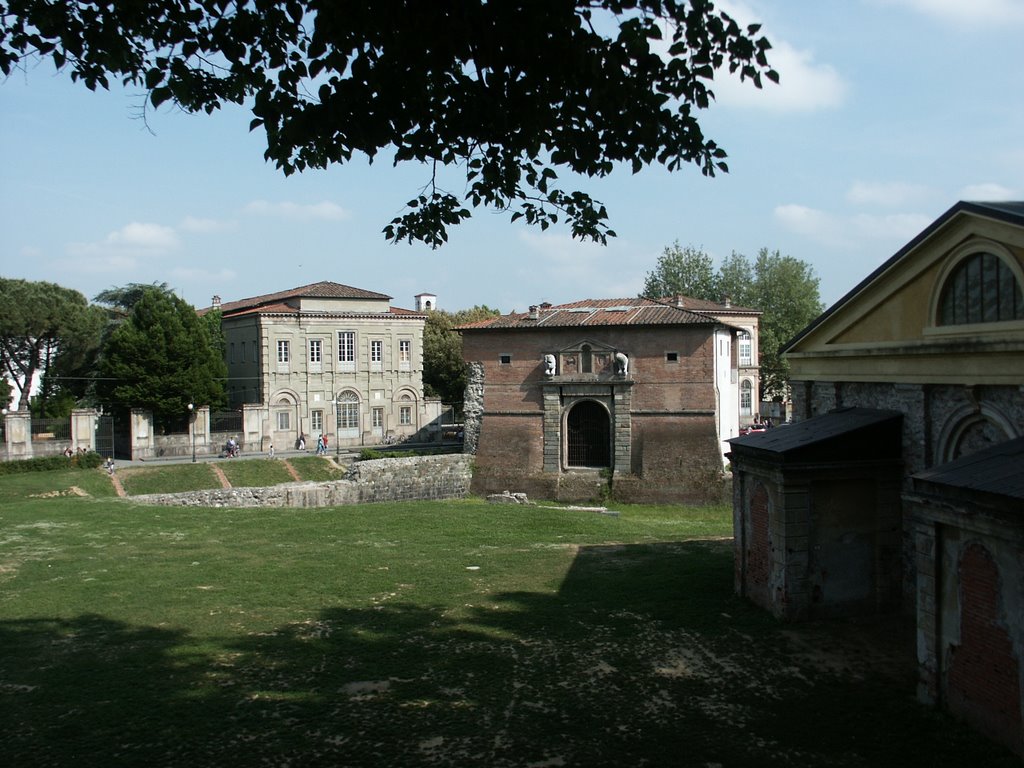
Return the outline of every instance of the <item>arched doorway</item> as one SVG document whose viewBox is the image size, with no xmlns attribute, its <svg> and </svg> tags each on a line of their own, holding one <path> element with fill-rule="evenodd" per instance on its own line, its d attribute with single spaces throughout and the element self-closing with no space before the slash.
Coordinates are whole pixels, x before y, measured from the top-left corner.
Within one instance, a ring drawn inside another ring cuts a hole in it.
<svg viewBox="0 0 1024 768">
<path fill-rule="evenodd" d="M 610 418 L 605 408 L 597 402 L 590 400 L 585 400 L 574 405 L 568 413 L 566 421 L 566 437 L 567 465 L 571 467 L 610 467 Z"/>
</svg>

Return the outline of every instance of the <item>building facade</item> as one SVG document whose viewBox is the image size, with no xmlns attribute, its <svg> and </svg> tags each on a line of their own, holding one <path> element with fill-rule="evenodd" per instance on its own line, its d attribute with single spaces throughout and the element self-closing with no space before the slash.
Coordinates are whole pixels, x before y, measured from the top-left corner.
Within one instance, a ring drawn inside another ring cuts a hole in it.
<svg viewBox="0 0 1024 768">
<path fill-rule="evenodd" d="M 462 327 L 464 359 L 471 365 L 471 386 L 466 399 L 466 443 L 476 451 L 474 492 L 519 491 L 544 498 L 571 500 L 591 499 L 610 491 L 619 500 L 675 501 L 721 499 L 725 441 L 739 433 L 740 403 L 736 340 L 741 331 L 707 312 L 686 309 L 673 303 L 634 298 L 581 301 L 557 306 L 547 304 L 531 307 L 529 312 L 492 318 Z"/>
<path fill-rule="evenodd" d="M 374 445 L 394 439 L 428 436 L 436 427 L 441 403 L 424 397 L 422 379 L 422 343 L 426 314 L 390 306 L 391 296 L 330 282 L 320 282 L 285 291 L 223 303 L 216 297 L 212 308 L 221 310 L 226 349 L 230 407 L 254 412 L 250 404 L 265 405 L 259 430 L 247 424 L 246 433 L 260 433 L 260 450 L 294 445 L 302 436 L 311 447 L 321 433 L 338 446 Z"/>
<path fill-rule="evenodd" d="M 837 533 L 837 559 L 847 566 L 829 571 L 866 589 L 889 584 L 879 569 L 886 548 L 873 548 L 857 574 L 848 566 L 854 546 L 877 546 L 895 524 L 900 534 L 901 606 L 916 622 L 920 699 L 942 705 L 1024 755 L 1024 481 L 1024 202 L 986 203 L 957 203 L 864 280 L 787 345 L 795 418 L 813 423 L 852 408 L 899 413 L 902 426 L 892 439 L 901 467 L 898 493 L 899 515 L 881 515 L 877 498 L 842 507 L 852 492 L 785 494 L 793 485 L 785 468 L 773 478 L 758 469 L 757 457 L 770 451 L 774 432 L 734 440 L 734 519 L 753 551 L 737 551 L 737 563 L 776 557 L 787 534 L 813 542 Z M 888 454 L 890 437 L 862 444 L 858 455 L 845 456 L 843 468 Z M 789 563 L 804 576 L 814 560 Z M 820 466 L 833 457 L 823 449 L 813 459 Z M 801 518 L 784 517 L 799 500 Z M 846 451 L 854 434 L 837 436 Z M 833 512 L 840 507 L 849 514 L 835 522 Z M 800 525 L 787 532 L 781 527 L 789 519 Z"/>
</svg>

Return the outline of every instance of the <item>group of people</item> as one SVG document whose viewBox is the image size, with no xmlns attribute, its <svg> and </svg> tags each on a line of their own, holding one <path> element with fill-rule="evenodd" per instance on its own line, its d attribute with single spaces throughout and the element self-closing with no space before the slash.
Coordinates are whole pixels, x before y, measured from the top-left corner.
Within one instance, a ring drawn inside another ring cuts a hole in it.
<svg viewBox="0 0 1024 768">
<path fill-rule="evenodd" d="M 318 438 L 315 451 L 316 455 L 326 455 L 328 452 L 328 437 L 321 433 Z M 304 434 L 300 433 L 295 446 L 298 451 L 306 451 L 306 439 Z"/>
</svg>

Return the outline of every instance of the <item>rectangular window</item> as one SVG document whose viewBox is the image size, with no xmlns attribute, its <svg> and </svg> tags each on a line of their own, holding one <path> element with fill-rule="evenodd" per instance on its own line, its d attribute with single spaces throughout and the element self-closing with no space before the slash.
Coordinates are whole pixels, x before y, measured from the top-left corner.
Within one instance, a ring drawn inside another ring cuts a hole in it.
<svg viewBox="0 0 1024 768">
<path fill-rule="evenodd" d="M 290 412 L 286 411 L 281 411 L 277 413 L 277 429 L 280 431 L 288 431 L 290 428 Z"/>
<path fill-rule="evenodd" d="M 405 339 L 399 341 L 399 366 L 400 370 L 410 370 L 411 366 L 411 340 Z"/>
<path fill-rule="evenodd" d="M 240 344 L 240 362 L 245 363 L 246 361 L 246 351 L 247 343 L 243 341 Z"/>
<path fill-rule="evenodd" d="M 355 338 L 355 331 L 338 331 L 338 351 L 339 369 L 342 371 L 355 371 L 356 367 Z"/>
<path fill-rule="evenodd" d="M 320 364 L 322 360 L 322 340 L 318 339 L 309 339 L 309 363 Z"/>
<path fill-rule="evenodd" d="M 499 364 L 504 365 L 510 365 L 512 361 L 512 358 L 510 354 L 499 354 Z"/>
<path fill-rule="evenodd" d="M 290 357 L 290 350 L 289 341 L 285 340 L 277 340 L 277 360 L 279 364 L 285 364 L 289 363 Z"/>
<path fill-rule="evenodd" d="M 232 341 L 229 346 L 229 363 L 232 364 L 235 362 L 235 345 Z"/>
<path fill-rule="evenodd" d="M 400 406 L 400 425 L 412 425 L 411 406 Z"/>
<path fill-rule="evenodd" d="M 313 434 L 320 434 L 323 430 L 323 410 L 312 410 L 310 413 L 310 429 Z"/>
<path fill-rule="evenodd" d="M 370 343 L 370 356 L 371 370 L 376 371 L 381 371 L 383 368 L 383 340 L 372 340 Z"/>
<path fill-rule="evenodd" d="M 666 362 L 671 363 L 678 363 L 678 352 L 666 352 Z"/>
<path fill-rule="evenodd" d="M 372 426 L 377 429 L 382 428 L 384 423 L 384 408 L 372 408 Z"/>
<path fill-rule="evenodd" d="M 752 344 L 750 335 L 746 332 L 739 334 L 738 338 L 739 348 L 738 353 L 740 366 L 750 366 L 752 363 Z"/>
</svg>

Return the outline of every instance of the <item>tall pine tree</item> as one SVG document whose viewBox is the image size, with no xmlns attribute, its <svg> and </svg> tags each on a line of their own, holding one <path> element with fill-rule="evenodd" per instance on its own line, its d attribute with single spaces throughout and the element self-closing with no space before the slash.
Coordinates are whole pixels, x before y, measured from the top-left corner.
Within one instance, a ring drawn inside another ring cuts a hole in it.
<svg viewBox="0 0 1024 768">
<path fill-rule="evenodd" d="M 187 423 L 190 402 L 197 407 L 208 406 L 215 410 L 225 404 L 226 365 L 216 340 L 211 339 L 208 325 L 186 301 L 155 287 L 146 289 L 132 307 L 128 317 L 109 335 L 100 362 L 100 379 L 97 388 L 101 401 L 117 408 L 145 408 L 152 412 L 157 429 L 164 432 L 173 431 Z"/>
</svg>

